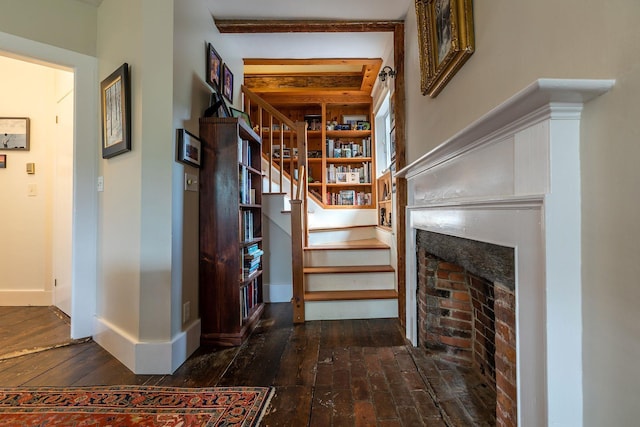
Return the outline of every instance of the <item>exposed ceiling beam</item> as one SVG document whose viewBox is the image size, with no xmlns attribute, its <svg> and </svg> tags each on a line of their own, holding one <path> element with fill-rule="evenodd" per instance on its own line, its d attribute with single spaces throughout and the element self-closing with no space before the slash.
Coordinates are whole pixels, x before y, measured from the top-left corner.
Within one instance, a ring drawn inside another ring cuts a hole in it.
<svg viewBox="0 0 640 427">
<path fill-rule="evenodd" d="M 250 20 L 216 19 L 214 18 L 215 24 L 221 33 L 294 33 L 298 32 L 305 33 L 348 32 L 393 32 L 398 24 L 402 24 L 402 21 L 341 21 L 319 20 Z"/>
</svg>

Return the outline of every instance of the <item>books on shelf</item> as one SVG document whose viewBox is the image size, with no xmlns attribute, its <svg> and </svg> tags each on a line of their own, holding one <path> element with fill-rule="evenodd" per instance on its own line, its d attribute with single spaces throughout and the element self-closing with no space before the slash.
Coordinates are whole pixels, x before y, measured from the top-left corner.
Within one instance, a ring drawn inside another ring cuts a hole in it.
<svg viewBox="0 0 640 427">
<path fill-rule="evenodd" d="M 255 231 L 254 224 L 254 215 L 253 211 L 247 210 L 241 210 L 239 214 L 240 216 L 239 239 L 244 242 L 253 240 L 256 236 L 254 235 Z"/>
<path fill-rule="evenodd" d="M 239 202 L 242 204 L 256 204 L 256 190 L 252 187 L 252 183 L 254 179 L 253 175 L 245 166 L 241 166 L 239 170 Z"/>
<path fill-rule="evenodd" d="M 347 206 L 366 206 L 372 204 L 372 196 L 370 192 L 358 192 L 354 190 L 341 190 L 338 192 L 327 192 L 326 205 Z"/>
<path fill-rule="evenodd" d="M 248 246 L 241 251 L 240 255 L 241 259 L 242 271 L 242 278 L 247 279 L 260 269 L 261 261 L 261 257 L 264 253 L 257 243 Z"/>
<path fill-rule="evenodd" d="M 238 159 L 239 163 L 249 166 L 253 165 L 252 164 L 252 153 L 251 146 L 248 141 L 249 140 L 244 140 L 238 137 Z"/>
<path fill-rule="evenodd" d="M 362 139 L 360 143 L 352 141 L 344 141 L 327 138 L 326 143 L 326 153 L 328 158 L 341 158 L 364 157 L 371 157 L 371 138 L 367 137 Z"/>
<path fill-rule="evenodd" d="M 327 183 L 331 184 L 334 183 L 346 184 L 351 183 L 362 183 L 371 184 L 371 176 L 372 170 L 370 162 L 363 162 L 361 166 L 355 166 L 350 164 L 346 165 L 340 165 L 329 163 L 327 167 Z M 359 177 L 356 182 L 355 176 Z M 357 175 L 350 175 L 355 174 Z"/>
<path fill-rule="evenodd" d="M 251 281 L 241 288 L 240 297 L 240 318 L 241 322 L 245 319 L 249 317 L 253 308 L 259 303 L 259 285 L 257 277 Z"/>
</svg>

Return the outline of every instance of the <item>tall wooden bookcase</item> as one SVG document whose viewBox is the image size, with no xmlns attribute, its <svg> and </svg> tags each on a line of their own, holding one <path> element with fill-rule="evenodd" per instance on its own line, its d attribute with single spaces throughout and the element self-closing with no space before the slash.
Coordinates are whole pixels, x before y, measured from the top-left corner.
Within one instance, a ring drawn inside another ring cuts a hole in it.
<svg viewBox="0 0 640 427">
<path fill-rule="evenodd" d="M 240 345 L 255 326 L 263 311 L 261 256 L 262 252 L 262 208 L 261 138 L 241 120 L 234 118 L 200 118 L 200 136 L 202 143 L 202 151 L 200 175 L 200 239 L 199 282 L 201 325 L 201 344 L 206 345 L 227 346 Z"/>
</svg>

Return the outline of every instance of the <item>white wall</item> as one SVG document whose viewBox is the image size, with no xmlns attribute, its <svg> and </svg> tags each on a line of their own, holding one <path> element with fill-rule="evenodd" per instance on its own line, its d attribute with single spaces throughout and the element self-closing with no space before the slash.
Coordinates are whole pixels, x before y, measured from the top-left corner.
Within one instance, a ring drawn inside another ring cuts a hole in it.
<svg viewBox="0 0 640 427">
<path fill-rule="evenodd" d="M 0 105 L 0 117 L 28 117 L 30 121 L 30 151 L 0 151 L 7 156 L 7 168 L 0 170 L 0 191 L 2 195 L 0 229 L 1 242 L 0 251 L 0 299 L 3 305 L 49 305 L 53 303 L 52 232 L 53 207 L 54 148 L 56 144 L 66 142 L 56 140 L 55 117 L 57 78 L 61 71 L 48 67 L 6 57 L 0 55 L 0 91 L 3 101 Z M 32 175 L 26 174 L 26 163 L 36 163 L 36 173 Z M 29 197 L 27 188 L 35 185 L 36 194 Z"/>
<path fill-rule="evenodd" d="M 635 165 L 640 153 L 636 123 L 640 113 L 640 105 L 637 101 L 640 94 L 640 32 L 637 27 L 640 5 L 636 0 L 618 0 L 603 2 L 578 0 L 523 2 L 501 0 L 490 2 L 474 2 L 476 52 L 436 99 L 421 96 L 415 13 L 410 10 L 406 21 L 407 162 L 415 160 L 536 79 L 542 77 L 573 78 L 616 78 L 616 85 L 611 92 L 588 104 L 583 114 L 581 133 L 583 246 L 582 275 L 584 390 L 584 418 L 586 426 L 618 425 L 627 426 L 635 425 L 640 415 L 640 372 L 635 367 L 640 356 L 639 302 L 640 250 L 640 203 L 635 195 L 640 184 L 640 169 Z"/>
</svg>

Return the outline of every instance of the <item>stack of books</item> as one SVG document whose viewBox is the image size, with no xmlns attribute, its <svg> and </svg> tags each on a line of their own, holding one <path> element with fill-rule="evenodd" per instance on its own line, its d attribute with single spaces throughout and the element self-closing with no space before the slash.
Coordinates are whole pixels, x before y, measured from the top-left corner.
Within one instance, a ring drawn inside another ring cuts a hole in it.
<svg viewBox="0 0 640 427">
<path fill-rule="evenodd" d="M 246 279 L 250 277 L 257 271 L 259 270 L 261 261 L 261 257 L 264 253 L 262 249 L 259 248 L 258 244 L 252 244 L 244 249 L 242 256 L 243 260 L 243 278 Z"/>
</svg>

